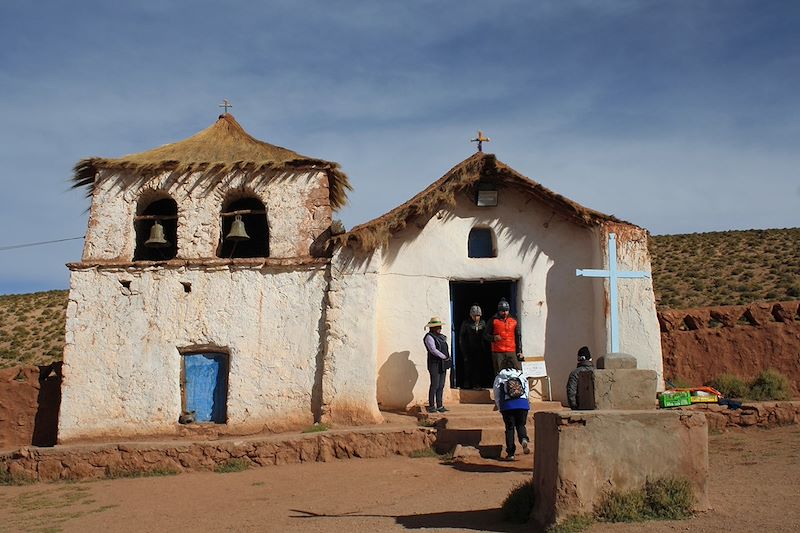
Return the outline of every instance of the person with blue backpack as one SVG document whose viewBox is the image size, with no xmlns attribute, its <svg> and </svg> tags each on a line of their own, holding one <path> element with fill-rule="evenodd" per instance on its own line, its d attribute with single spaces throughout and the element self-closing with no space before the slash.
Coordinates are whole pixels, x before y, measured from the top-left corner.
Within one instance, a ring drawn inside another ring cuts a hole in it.
<svg viewBox="0 0 800 533">
<path fill-rule="evenodd" d="M 530 408 L 529 401 L 529 387 L 528 382 L 522 371 L 512 368 L 507 368 L 500 370 L 494 381 L 494 398 L 498 409 L 502 415 L 505 427 L 505 433 L 507 460 L 511 461 L 515 460 L 516 445 L 515 440 L 515 432 L 525 454 L 530 454 L 528 435 L 526 426 L 528 413 Z"/>
</svg>

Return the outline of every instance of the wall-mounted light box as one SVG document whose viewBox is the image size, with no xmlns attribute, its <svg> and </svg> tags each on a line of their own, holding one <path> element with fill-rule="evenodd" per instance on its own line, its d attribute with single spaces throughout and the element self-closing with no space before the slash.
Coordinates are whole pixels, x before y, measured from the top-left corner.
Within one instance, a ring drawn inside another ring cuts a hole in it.
<svg viewBox="0 0 800 533">
<path fill-rule="evenodd" d="M 498 205 L 498 191 L 493 185 L 479 184 L 476 199 L 476 205 L 479 207 L 492 207 Z"/>
</svg>

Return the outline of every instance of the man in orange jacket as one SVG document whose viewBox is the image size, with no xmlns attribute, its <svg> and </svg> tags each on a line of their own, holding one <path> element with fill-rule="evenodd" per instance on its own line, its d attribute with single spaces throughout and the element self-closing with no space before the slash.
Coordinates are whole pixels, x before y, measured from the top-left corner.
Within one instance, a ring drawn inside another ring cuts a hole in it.
<svg viewBox="0 0 800 533">
<path fill-rule="evenodd" d="M 486 323 L 485 339 L 491 343 L 492 358 L 495 375 L 505 368 L 513 368 L 521 371 L 521 361 L 524 360 L 522 352 L 520 327 L 516 319 L 510 316 L 510 305 L 503 297 L 498 304 L 498 311 L 492 319 Z"/>
</svg>

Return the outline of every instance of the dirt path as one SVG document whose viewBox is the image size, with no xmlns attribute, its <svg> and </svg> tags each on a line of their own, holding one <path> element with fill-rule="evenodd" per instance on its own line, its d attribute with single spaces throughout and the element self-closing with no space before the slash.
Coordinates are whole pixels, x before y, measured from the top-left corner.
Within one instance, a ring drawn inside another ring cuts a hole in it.
<svg viewBox="0 0 800 533">
<path fill-rule="evenodd" d="M 175 476 L 0 488 L 0 531 L 176 531 L 375 532 L 425 529 L 429 531 L 483 531 L 504 532 L 529 531 L 530 527 L 514 527 L 501 522 L 498 508 L 505 495 L 516 484 L 529 479 L 532 463 L 531 456 L 524 456 L 516 463 L 485 461 L 478 464 L 447 466 L 432 458 L 411 459 L 405 458 L 354 460 L 260 468 L 234 474 L 196 473 Z M 774 532 L 800 530 L 800 511 L 795 500 L 800 491 L 800 427 L 794 426 L 765 431 L 756 429 L 711 436 L 711 500 L 714 510 L 687 521 L 638 524 L 596 524 L 589 533 L 648 531 L 689 531 L 703 533 L 767 531 Z"/>
</svg>

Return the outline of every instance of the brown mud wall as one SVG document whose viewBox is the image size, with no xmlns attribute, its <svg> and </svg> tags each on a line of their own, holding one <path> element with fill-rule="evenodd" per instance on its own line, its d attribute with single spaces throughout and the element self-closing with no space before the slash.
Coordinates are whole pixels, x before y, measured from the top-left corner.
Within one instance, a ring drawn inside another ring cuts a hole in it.
<svg viewBox="0 0 800 533">
<path fill-rule="evenodd" d="M 661 329 L 661 339 L 665 377 L 685 380 L 695 386 L 701 385 L 724 373 L 733 374 L 745 380 L 751 380 L 764 370 L 772 368 L 785 375 L 790 380 L 794 397 L 800 397 L 800 301 L 772 303 L 756 303 L 748 305 L 711 307 L 674 311 L 664 311 L 657 313 Z"/>
<path fill-rule="evenodd" d="M 61 362 L 39 367 L 17 367 L 0 370 L 0 450 L 9 449 L 19 445 L 52 446 L 56 444 L 58 417 L 61 395 Z"/>
</svg>

